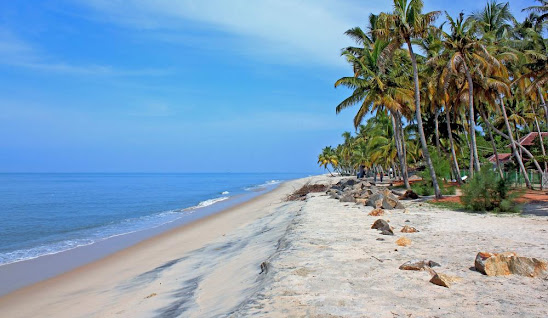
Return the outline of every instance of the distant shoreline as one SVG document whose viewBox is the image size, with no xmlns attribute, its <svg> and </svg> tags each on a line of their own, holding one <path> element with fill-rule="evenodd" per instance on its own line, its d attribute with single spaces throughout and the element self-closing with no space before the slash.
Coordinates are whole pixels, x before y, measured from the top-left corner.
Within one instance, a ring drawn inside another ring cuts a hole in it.
<svg viewBox="0 0 548 318">
<path fill-rule="evenodd" d="M 247 193 L 232 196 L 227 199 L 208 206 L 197 206 L 192 208 L 197 212 L 158 226 L 133 232 L 116 235 L 100 241 L 66 250 L 33 258 L 0 265 L 0 297 L 22 288 L 50 279 L 62 274 L 102 259 L 162 234 L 191 224 L 205 218 L 210 218 L 231 208 L 236 207 L 258 196 L 263 195 L 275 189 L 279 184 L 274 184 L 266 187 L 251 190 Z"/>
</svg>

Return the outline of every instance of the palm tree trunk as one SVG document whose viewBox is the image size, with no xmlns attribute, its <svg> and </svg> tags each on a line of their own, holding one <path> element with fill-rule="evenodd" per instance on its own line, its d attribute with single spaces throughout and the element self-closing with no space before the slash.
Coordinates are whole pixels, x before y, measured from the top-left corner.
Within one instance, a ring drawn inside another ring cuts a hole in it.
<svg viewBox="0 0 548 318">
<path fill-rule="evenodd" d="M 406 179 L 408 180 L 408 175 L 407 154 L 407 149 L 405 136 L 405 132 L 403 128 L 402 117 L 402 115 L 399 111 L 397 114 L 397 121 L 398 127 L 400 130 L 400 134 L 401 140 L 400 138 L 402 150 L 402 159 L 404 160 L 405 164 L 405 170 L 402 171 L 402 176 Z"/>
<path fill-rule="evenodd" d="M 441 153 L 440 144 L 439 124 L 439 119 L 438 121 L 439 116 L 439 112 L 436 108 L 435 117 L 434 115 L 435 131 L 435 140 L 436 146 L 438 153 Z"/>
<path fill-rule="evenodd" d="M 548 107 L 545 102 L 543 94 L 540 88 L 541 87 L 537 87 L 538 94 L 539 94 L 542 105 L 544 109 L 546 120 L 547 130 L 548 128 Z"/>
<path fill-rule="evenodd" d="M 543 157 L 547 156 L 546 155 L 546 151 L 544 145 L 544 143 L 541 132 L 537 117 L 537 116 L 533 106 L 532 108 L 534 116 L 534 120 L 537 131 L 540 141 L 541 149 Z M 548 165 L 546 161 L 544 161 L 544 168 L 546 172 L 548 169 Z"/>
<path fill-rule="evenodd" d="M 469 134 L 464 124 L 465 123 L 467 122 L 466 115 L 466 114 L 461 113 L 461 120 L 463 124 L 464 129 L 463 129 L 467 143 L 469 150 L 470 148 L 469 161 L 469 176 L 470 178 L 473 177 L 474 173 L 473 162 L 473 156 L 472 147 L 470 141 Z"/>
<path fill-rule="evenodd" d="M 506 127 L 508 131 L 508 135 L 511 143 L 511 148 L 515 158 L 524 177 L 527 188 L 532 189 L 532 187 L 530 181 L 528 177 L 527 172 L 524 166 L 523 161 L 518 152 L 515 143 L 511 127 L 507 117 L 505 105 L 502 96 L 498 99 L 500 100 L 501 108 L 503 115 Z"/>
<path fill-rule="evenodd" d="M 498 155 L 498 153 L 494 139 L 490 126 L 486 124 L 487 129 L 491 142 L 496 160 L 496 165 L 500 174 L 501 178 L 504 178 L 504 176 L 500 162 Z M 488 120 L 484 112 L 480 111 L 480 113 L 482 117 L 484 122 L 488 122 L 486 121 Z"/>
<path fill-rule="evenodd" d="M 465 61 L 463 59 L 463 64 L 467 79 L 468 83 L 469 101 L 469 124 L 471 140 L 471 154 L 474 158 L 474 166 L 476 171 L 480 170 L 479 158 L 477 148 L 475 129 L 474 103 L 473 96 L 473 83 L 471 75 Z"/>
<path fill-rule="evenodd" d="M 513 144 L 521 150 L 528 156 L 535 166 L 537 170 L 541 175 L 542 173 L 542 169 L 539 164 L 538 162 L 530 151 L 522 145 L 514 141 L 514 143 Z M 489 122 L 487 122 L 487 125 L 496 133 L 502 137 L 506 139 L 510 140 L 510 137 L 506 134 L 495 127 Z M 541 190 L 542 188 L 542 183 L 541 185 Z"/>
<path fill-rule="evenodd" d="M 399 114 L 392 114 L 392 119 L 394 130 L 394 135 L 396 143 L 398 158 L 403 176 L 404 182 L 406 189 L 411 189 L 408 179 L 407 167 L 407 163 L 404 154 L 403 146 L 402 145 L 404 142 L 400 132 L 400 123 Z"/>
<path fill-rule="evenodd" d="M 463 184 L 462 183 L 461 174 L 460 176 L 460 171 L 456 154 L 454 146 L 454 142 L 450 123 L 450 117 L 449 110 L 446 106 L 446 115 L 445 113 L 449 140 L 450 142 L 451 154 L 452 152 L 453 166 L 454 164 L 456 175 L 457 173 L 456 179 L 459 185 Z"/>
<path fill-rule="evenodd" d="M 430 156 L 426 139 L 424 132 L 422 120 L 421 115 L 422 117 L 420 102 L 420 91 L 419 84 L 418 69 L 416 60 L 410 40 L 406 39 L 412 64 L 413 70 L 414 87 L 415 107 L 415 111 L 419 134 L 423 152 L 423 156 L 426 162 L 431 177 L 436 198 L 438 199 L 442 197 L 439 185 L 437 179 L 432 161 Z"/>
</svg>

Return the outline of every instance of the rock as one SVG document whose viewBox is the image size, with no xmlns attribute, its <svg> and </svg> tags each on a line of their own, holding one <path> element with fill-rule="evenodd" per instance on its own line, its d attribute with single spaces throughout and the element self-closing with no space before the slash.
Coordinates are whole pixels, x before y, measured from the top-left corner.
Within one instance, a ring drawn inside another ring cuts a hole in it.
<svg viewBox="0 0 548 318">
<path fill-rule="evenodd" d="M 378 238 L 375 240 L 380 241 L 385 241 L 385 239 L 383 238 Z"/>
<path fill-rule="evenodd" d="M 385 214 L 385 213 L 383 209 L 375 209 L 368 214 L 370 216 L 381 216 Z"/>
<path fill-rule="evenodd" d="M 388 223 L 384 220 L 383 219 L 379 219 L 375 221 L 371 228 L 372 229 L 382 230 L 383 229 L 390 229 L 390 227 Z"/>
<path fill-rule="evenodd" d="M 444 274 L 436 273 L 432 278 L 430 281 L 431 283 L 448 288 L 454 283 L 460 280 L 460 277 L 446 275 Z"/>
<path fill-rule="evenodd" d="M 401 230 L 401 232 L 406 233 L 412 233 L 419 232 L 416 228 L 405 225 Z"/>
<path fill-rule="evenodd" d="M 397 202 L 387 197 L 384 197 L 382 200 L 381 207 L 384 209 L 390 210 L 395 208 L 397 204 Z"/>
<path fill-rule="evenodd" d="M 344 195 L 340 197 L 340 201 L 343 202 L 355 202 L 355 199 L 352 194 L 346 193 Z"/>
<path fill-rule="evenodd" d="M 381 232 L 382 235 L 391 235 L 393 236 L 394 234 L 392 230 L 393 229 L 387 228 L 386 229 L 382 229 Z"/>
<path fill-rule="evenodd" d="M 410 220 L 405 220 L 406 223 L 410 223 Z"/>
<path fill-rule="evenodd" d="M 438 263 L 430 260 L 429 262 L 428 260 L 428 266 L 432 268 L 433 267 L 438 267 L 442 266 Z"/>
<path fill-rule="evenodd" d="M 405 200 L 414 199 L 418 199 L 419 196 L 413 191 L 411 190 L 407 190 L 403 195 L 399 197 L 399 200 Z"/>
<path fill-rule="evenodd" d="M 421 260 L 412 260 L 403 264 L 398 268 L 401 270 L 412 270 L 416 271 L 427 270 L 431 268 L 432 267 L 440 266 L 441 265 L 437 263 L 430 260 L 431 261 Z"/>
<path fill-rule="evenodd" d="M 537 277 L 542 276 L 546 273 L 547 267 L 547 263 L 541 260 L 535 258 L 521 257 L 510 257 L 508 265 L 511 273 L 517 275 L 531 277 Z"/>
<path fill-rule="evenodd" d="M 356 198 L 355 200 L 356 204 L 362 205 L 366 205 L 367 199 L 360 198 Z"/>
<path fill-rule="evenodd" d="M 411 240 L 405 237 L 400 237 L 402 238 L 399 238 L 396 242 L 397 245 L 402 246 L 407 246 L 411 244 Z"/>
<path fill-rule="evenodd" d="M 513 252 L 505 252 L 500 254 L 484 252 L 479 252 L 476 257 L 475 262 L 475 266 L 476 270 L 488 276 L 501 276 L 513 274 L 530 277 L 537 277 L 546 273 L 547 263 L 541 260 L 534 258 L 521 257 Z"/>
<path fill-rule="evenodd" d="M 382 201 L 384 197 L 382 194 L 383 193 L 373 193 L 369 198 L 367 202 L 368 207 L 369 206 L 371 206 L 374 208 L 380 208 L 382 205 Z"/>
</svg>

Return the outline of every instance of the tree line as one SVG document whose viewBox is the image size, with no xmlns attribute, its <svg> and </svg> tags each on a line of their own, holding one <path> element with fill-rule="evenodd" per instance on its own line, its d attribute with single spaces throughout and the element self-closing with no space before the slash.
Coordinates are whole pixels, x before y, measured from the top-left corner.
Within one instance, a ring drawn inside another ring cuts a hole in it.
<svg viewBox="0 0 548 318">
<path fill-rule="evenodd" d="M 466 15 L 462 13 L 455 17 L 442 11 L 423 12 L 423 0 L 394 0 L 393 12 L 370 14 L 366 28 L 355 27 L 345 32 L 357 45 L 342 49 L 342 54 L 352 68 L 352 76 L 342 77 L 335 82 L 335 87 L 343 86 L 351 90 L 351 94 L 336 106 L 337 113 L 352 106 L 358 106 L 354 121 L 355 134 L 344 132 L 344 142 L 335 147 L 325 147 L 317 159 L 320 165 L 342 174 L 354 174 L 360 165 L 370 169 L 392 169 L 403 181 L 406 188 L 410 188 L 408 177 L 409 167 L 425 167 L 436 197 L 441 197 L 440 184 L 435 165 L 435 160 L 448 160 L 455 180 L 461 184 L 461 170 L 466 169 L 472 178 L 489 155 L 495 154 L 496 166 L 502 178 L 503 172 L 497 155 L 509 148 L 514 163 L 524 178 L 527 187 L 533 188 L 526 169 L 531 168 L 541 173 L 547 170 L 546 144 L 539 137 L 540 145 L 529 150 L 518 142 L 526 133 L 548 131 L 547 87 L 548 43 L 544 35 L 547 31 L 548 1 L 538 0 L 538 5 L 522 9 L 529 14 L 523 21 L 518 21 L 511 13 L 508 3 L 488 2 L 482 10 Z M 372 115 L 363 123 L 368 113 Z"/>
</svg>

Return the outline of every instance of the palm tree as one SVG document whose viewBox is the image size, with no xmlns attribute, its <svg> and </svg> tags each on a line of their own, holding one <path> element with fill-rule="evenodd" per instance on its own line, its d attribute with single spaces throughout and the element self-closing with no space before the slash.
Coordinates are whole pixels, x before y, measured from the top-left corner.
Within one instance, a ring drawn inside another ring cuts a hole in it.
<svg viewBox="0 0 548 318">
<path fill-rule="evenodd" d="M 541 15 L 536 19 L 541 23 L 548 18 L 548 1 L 546 0 L 536 0 L 541 4 L 537 6 L 531 6 L 524 9 L 521 11 L 539 12 Z"/>
<path fill-rule="evenodd" d="M 449 61 L 447 66 L 453 73 L 464 73 L 468 87 L 468 111 L 469 131 L 471 147 L 470 157 L 473 158 L 473 162 L 476 172 L 480 168 L 476 137 L 474 103 L 474 82 L 472 76 L 472 72 L 479 73 L 479 77 L 483 76 L 482 71 L 493 67 L 498 67 L 500 64 L 488 51 L 484 44 L 475 36 L 476 30 L 476 21 L 472 19 L 464 20 L 464 15 L 462 12 L 455 21 L 446 11 L 446 17 L 449 23 L 451 30 L 451 34 L 443 32 L 446 58 Z M 472 70 L 471 65 L 477 65 Z"/>
<path fill-rule="evenodd" d="M 515 22 L 515 20 L 509 9 L 509 3 L 498 3 L 494 0 L 487 3 L 483 10 L 474 12 L 470 18 L 471 19 L 480 22 L 480 32 L 484 34 L 490 34 L 494 36 L 499 40 L 508 36 L 512 29 L 511 23 Z"/>
<path fill-rule="evenodd" d="M 318 162 L 320 165 L 320 167 L 323 167 L 328 170 L 332 177 L 333 176 L 334 176 L 331 170 L 329 170 L 328 165 L 331 165 L 334 169 L 338 164 L 338 160 L 336 155 L 332 147 L 328 146 L 323 149 L 321 154 L 318 157 Z"/>
<path fill-rule="evenodd" d="M 440 13 L 438 11 L 430 12 L 423 14 L 422 11 L 424 5 L 422 0 L 394 0 L 394 10 L 392 14 L 380 13 L 377 23 L 376 35 L 391 42 L 386 48 L 381 64 L 386 63 L 394 51 L 402 46 L 404 43 L 407 44 L 413 70 L 415 106 L 415 112 L 424 159 L 429 170 L 433 185 L 436 198 L 441 198 L 441 193 L 431 158 L 429 152 L 423 127 L 420 96 L 419 77 L 416 57 L 413 51 L 411 40 L 426 36 L 431 25 Z"/>
<path fill-rule="evenodd" d="M 401 55 L 395 54 L 399 57 L 398 62 L 388 67 L 381 68 L 378 62 L 383 51 L 390 43 L 376 38 L 375 43 L 370 43 L 367 35 L 359 28 L 354 28 L 346 32 L 361 43 L 369 45 L 363 48 L 350 47 L 343 50 L 343 54 L 353 66 L 354 76 L 350 77 L 344 77 L 336 81 L 335 88 L 341 85 L 353 89 L 351 96 L 342 101 L 336 108 L 337 113 L 348 107 L 360 103 L 360 108 L 354 118 L 354 128 L 358 127 L 367 113 L 378 110 L 388 109 L 394 118 L 395 141 L 405 186 L 410 189 L 408 180 L 405 153 L 401 142 L 403 135 L 399 133 L 398 126 L 402 122 L 397 120 L 402 112 L 402 105 L 412 103 L 411 90 L 405 86 L 405 75 L 402 71 L 401 64 L 405 63 Z"/>
</svg>

